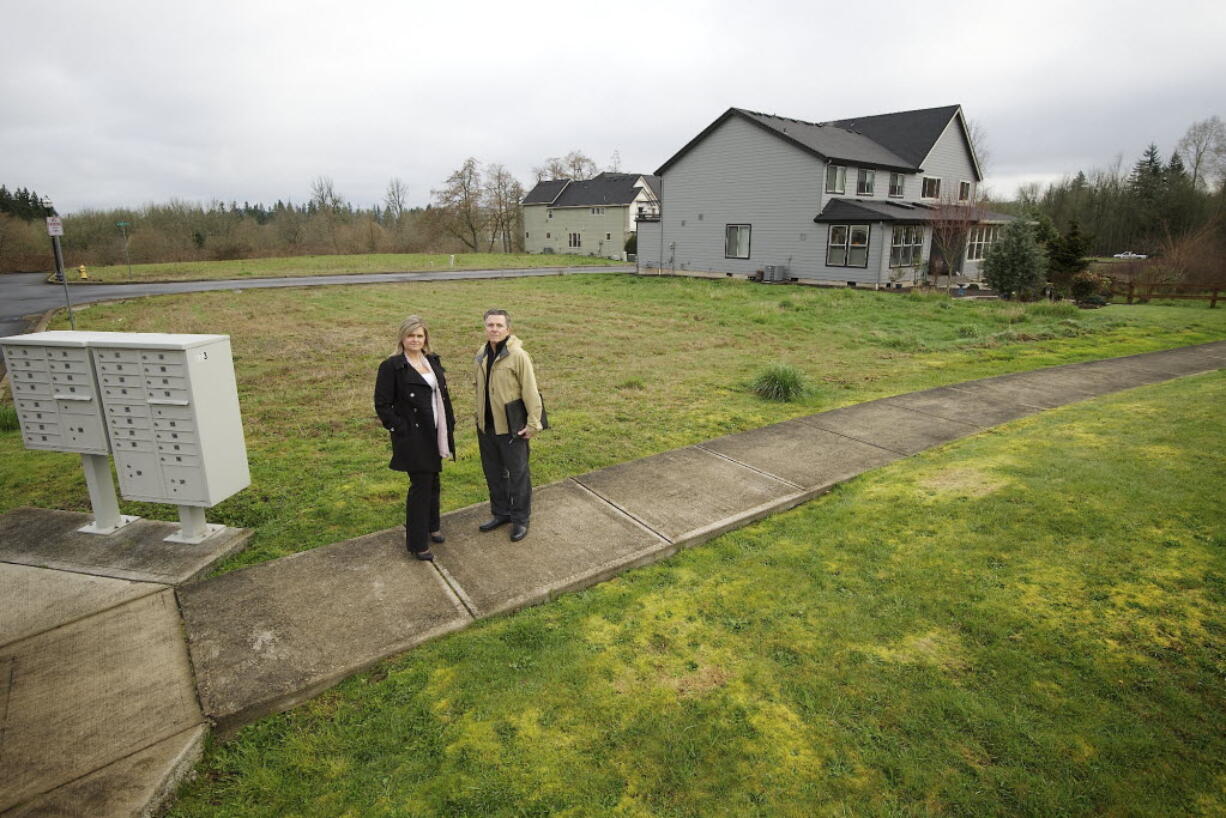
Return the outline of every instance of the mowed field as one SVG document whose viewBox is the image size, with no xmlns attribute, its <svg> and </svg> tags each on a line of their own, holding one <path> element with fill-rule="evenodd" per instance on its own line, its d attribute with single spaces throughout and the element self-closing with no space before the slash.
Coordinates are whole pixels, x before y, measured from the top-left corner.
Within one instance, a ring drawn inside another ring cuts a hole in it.
<svg viewBox="0 0 1226 818">
<path fill-rule="evenodd" d="M 831 494 L 658 563 L 539 607 L 482 622 L 385 663 L 288 713 L 248 726 L 230 743 L 212 745 L 172 815 L 187 816 L 635 816 L 663 818 L 861 816 L 1206 816 L 1226 813 L 1226 455 L 1221 409 L 1226 403 L 1226 372 L 1146 387 L 1043 413 L 887 466 L 836 488 Z"/>
<path fill-rule="evenodd" d="M 387 469 L 388 443 L 372 409 L 373 376 L 380 360 L 393 351 L 397 324 L 410 312 L 425 316 L 452 383 L 458 418 L 456 462 L 445 465 L 443 507 L 453 510 L 485 498 L 472 421 L 471 360 L 481 341 L 481 313 L 490 306 L 506 307 L 535 361 L 554 428 L 533 441 L 533 471 L 536 484 L 742 430 L 863 400 L 1000 373 L 1226 338 L 1226 309 L 1140 306 L 1081 311 L 1069 305 L 952 301 L 944 297 L 757 285 L 737 280 L 700 280 L 609 275 L 555 278 L 206 293 L 93 306 L 78 313 L 80 329 L 228 334 L 232 337 L 253 485 L 208 512 L 210 521 L 255 529 L 251 546 L 221 567 L 225 570 L 402 524 L 405 477 Z M 18 432 L 0 434 L 0 510 L 22 506 L 88 510 L 88 496 L 76 455 L 24 451 Z M 752 394 L 746 385 L 764 366 L 779 361 L 801 369 L 813 389 L 795 403 L 769 403 Z M 174 520 L 170 506 L 122 503 L 124 513 Z"/>
<path fill-rule="evenodd" d="M 131 265 L 113 265 L 88 268 L 89 282 L 80 280 L 74 268 L 69 270 L 70 283 L 125 283 L 293 277 L 398 272 L 540 268 L 566 266 L 607 266 L 625 264 L 607 259 L 575 255 L 539 255 L 499 253 L 435 254 L 418 253 L 414 254 L 374 254 L 299 256 L 195 262 L 166 262 Z"/>
</svg>

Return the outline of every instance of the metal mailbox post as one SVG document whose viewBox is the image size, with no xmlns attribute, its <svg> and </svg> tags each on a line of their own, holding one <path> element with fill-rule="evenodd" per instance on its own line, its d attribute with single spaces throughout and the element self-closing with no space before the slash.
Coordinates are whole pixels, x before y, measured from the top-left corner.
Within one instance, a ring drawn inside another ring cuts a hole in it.
<svg viewBox="0 0 1226 818">
<path fill-rule="evenodd" d="M 105 452 L 113 452 L 123 498 L 178 505 L 181 527 L 168 541 L 198 544 L 223 527 L 206 524 L 204 510 L 251 484 L 228 336 L 148 333 L 48 332 L 2 339 L 13 376 L 14 394 L 27 447 L 77 452 L 67 447 L 69 434 L 93 444 L 89 455 L 102 463 L 85 466 L 98 526 L 102 521 L 93 483 L 104 483 L 118 515 Z M 50 398 L 71 410 L 64 417 L 76 417 L 90 407 L 89 422 L 63 421 L 49 435 L 40 430 L 39 404 Z M 73 365 L 59 373 L 54 367 L 62 360 Z"/>
<path fill-rule="evenodd" d="M 107 456 L 110 450 L 100 391 L 94 372 L 88 347 L 89 338 L 103 333 L 64 331 L 0 338 L 9 371 L 14 402 L 26 448 L 80 453 L 95 520 L 79 530 L 86 533 L 111 534 L 138 518 L 120 514 Z"/>
</svg>

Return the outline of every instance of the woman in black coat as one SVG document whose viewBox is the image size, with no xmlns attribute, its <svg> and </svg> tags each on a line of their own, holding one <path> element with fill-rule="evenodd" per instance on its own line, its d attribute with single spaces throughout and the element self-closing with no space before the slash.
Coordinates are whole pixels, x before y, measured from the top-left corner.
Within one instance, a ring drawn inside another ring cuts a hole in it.
<svg viewBox="0 0 1226 818">
<path fill-rule="evenodd" d="M 414 315 L 405 319 L 399 330 L 397 352 L 379 364 L 374 393 L 374 409 L 391 438 L 392 456 L 389 468 L 409 473 L 409 487 L 406 499 L 406 542 L 408 550 L 419 560 L 433 560 L 429 542 L 441 543 L 445 540 L 440 528 L 440 475 L 443 457 L 454 457 L 454 414 L 440 357 L 430 351 L 428 330 L 421 318 Z"/>
</svg>

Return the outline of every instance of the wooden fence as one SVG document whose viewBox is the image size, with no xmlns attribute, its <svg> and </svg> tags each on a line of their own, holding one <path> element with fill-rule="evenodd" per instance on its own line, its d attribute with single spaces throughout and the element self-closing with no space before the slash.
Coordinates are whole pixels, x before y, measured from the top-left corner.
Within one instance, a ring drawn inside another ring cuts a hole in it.
<svg viewBox="0 0 1226 818">
<path fill-rule="evenodd" d="M 1112 290 L 1112 295 L 1126 297 L 1128 305 L 1138 301 L 1144 302 L 1153 299 L 1199 300 L 1208 301 L 1211 309 L 1217 307 L 1220 291 L 1216 289 L 1194 293 L 1168 292 L 1159 291 L 1153 286 L 1137 287 L 1134 281 L 1122 282 Z"/>
</svg>

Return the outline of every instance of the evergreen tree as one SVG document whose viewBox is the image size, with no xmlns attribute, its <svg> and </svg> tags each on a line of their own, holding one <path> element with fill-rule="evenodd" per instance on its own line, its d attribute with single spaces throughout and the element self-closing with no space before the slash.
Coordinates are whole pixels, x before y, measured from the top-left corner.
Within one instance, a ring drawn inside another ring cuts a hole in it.
<svg viewBox="0 0 1226 818">
<path fill-rule="evenodd" d="M 5 185 L 0 185 L 0 213 L 13 214 L 13 197 Z"/>
<path fill-rule="evenodd" d="M 1007 296 L 1015 295 L 1023 300 L 1034 296 L 1043 285 L 1047 262 L 1046 255 L 1036 238 L 1034 229 L 1027 220 L 1019 218 L 1005 226 L 999 240 L 992 244 L 984 260 L 982 268 L 983 276 L 989 287 Z"/>
<path fill-rule="evenodd" d="M 1065 234 L 1048 244 L 1049 279 L 1061 290 L 1067 290 L 1073 276 L 1087 269 L 1090 263 L 1085 256 L 1088 242 L 1081 232 L 1078 221 L 1074 218 Z"/>
</svg>

